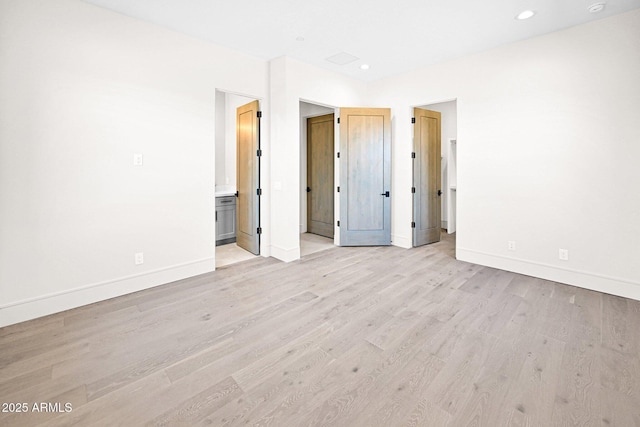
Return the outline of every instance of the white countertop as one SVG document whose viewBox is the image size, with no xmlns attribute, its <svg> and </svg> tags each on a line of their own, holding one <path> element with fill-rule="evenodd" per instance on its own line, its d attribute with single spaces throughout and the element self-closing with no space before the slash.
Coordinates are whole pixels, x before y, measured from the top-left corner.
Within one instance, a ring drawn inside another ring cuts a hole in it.
<svg viewBox="0 0 640 427">
<path fill-rule="evenodd" d="M 216 186 L 215 189 L 215 197 L 233 196 L 236 192 L 236 188 L 232 186 L 226 185 L 222 185 L 220 186 Z"/>
</svg>

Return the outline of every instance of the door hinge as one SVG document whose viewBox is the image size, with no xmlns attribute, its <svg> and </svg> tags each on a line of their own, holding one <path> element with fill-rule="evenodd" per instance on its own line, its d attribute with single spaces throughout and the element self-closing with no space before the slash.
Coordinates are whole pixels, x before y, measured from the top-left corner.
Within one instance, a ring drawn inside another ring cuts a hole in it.
<svg viewBox="0 0 640 427">
<path fill-rule="evenodd" d="M 257 116 L 258 118 L 262 118 L 262 111 L 257 111 Z"/>
<path fill-rule="evenodd" d="M 340 186 L 337 186 L 337 192 L 340 192 Z"/>
<path fill-rule="evenodd" d="M 411 158 L 414 159 L 416 158 L 416 153 L 414 152 L 411 153 Z"/>
<path fill-rule="evenodd" d="M 416 123 L 416 120 L 414 116 L 411 120 L 411 123 L 414 124 Z"/>
<path fill-rule="evenodd" d="M 260 196 L 262 195 L 262 189 L 258 188 L 257 191 L 257 195 Z"/>
<path fill-rule="evenodd" d="M 416 192 L 416 188 L 414 187 L 412 187 L 411 192 L 414 193 Z"/>
<path fill-rule="evenodd" d="M 414 228 L 416 227 L 416 223 L 415 222 L 411 222 L 411 227 Z"/>
<path fill-rule="evenodd" d="M 340 158 L 340 152 L 337 152 L 337 158 Z"/>
<path fill-rule="evenodd" d="M 263 150 L 259 149 L 257 151 L 257 156 L 260 157 L 262 156 L 262 151 Z"/>
<path fill-rule="evenodd" d="M 340 117 L 337 118 L 337 123 L 340 124 Z"/>
<path fill-rule="evenodd" d="M 262 234 L 262 229 L 263 228 L 259 227 L 257 229 L 257 234 Z"/>
<path fill-rule="evenodd" d="M 338 219 L 337 224 L 337 226 L 340 227 L 340 222 Z"/>
</svg>

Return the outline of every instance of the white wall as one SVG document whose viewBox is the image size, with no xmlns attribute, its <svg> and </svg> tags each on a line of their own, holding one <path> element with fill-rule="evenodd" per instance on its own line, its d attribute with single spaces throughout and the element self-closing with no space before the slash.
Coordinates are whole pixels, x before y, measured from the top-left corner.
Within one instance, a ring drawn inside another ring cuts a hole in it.
<svg viewBox="0 0 640 427">
<path fill-rule="evenodd" d="M 635 188 L 640 181 L 640 124 L 640 11 L 634 11 L 384 80 L 372 85 L 373 103 L 391 105 L 395 118 L 393 164 L 393 233 L 410 239 L 411 202 L 410 193 L 396 190 L 409 188 L 411 181 L 410 155 L 411 143 L 410 106 L 423 105 L 448 99 L 457 99 L 458 125 L 458 210 L 457 255 L 460 259 L 620 295 L 640 299 L 640 192 Z M 558 260 L 558 248 L 570 250 L 570 261 Z M 507 240 L 516 240 L 517 251 L 507 251 Z"/>
<path fill-rule="evenodd" d="M 270 61 L 270 105 L 272 110 L 279 112 L 270 121 L 271 129 L 271 201 L 273 208 L 271 212 L 271 252 L 273 256 L 285 261 L 290 261 L 300 258 L 299 237 L 300 203 L 301 192 L 300 185 L 300 100 L 322 105 L 349 106 L 362 106 L 366 92 L 367 84 L 285 57 Z"/>
<path fill-rule="evenodd" d="M 267 63 L 75 0 L 0 1 L 0 215 L 0 326 L 213 270 L 214 266 L 214 182 L 215 88 L 266 97 L 268 85 Z M 133 167 L 133 153 L 144 153 L 144 167 Z M 145 264 L 134 266 L 135 252 L 144 252 Z"/>
<path fill-rule="evenodd" d="M 307 186 L 307 118 L 314 117 L 334 113 L 336 109 L 300 101 L 300 110 L 300 233 L 307 232 L 307 195 L 306 190 Z"/>
<path fill-rule="evenodd" d="M 215 186 L 226 185 L 226 110 L 226 94 L 216 89 L 215 94 Z"/>
</svg>

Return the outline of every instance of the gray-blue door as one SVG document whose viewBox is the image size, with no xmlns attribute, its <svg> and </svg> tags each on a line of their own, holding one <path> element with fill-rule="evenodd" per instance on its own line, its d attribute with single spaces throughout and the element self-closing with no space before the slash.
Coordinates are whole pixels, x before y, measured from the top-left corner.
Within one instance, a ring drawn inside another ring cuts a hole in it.
<svg viewBox="0 0 640 427">
<path fill-rule="evenodd" d="M 254 101 L 237 108 L 236 123 L 236 149 L 237 153 L 236 166 L 237 187 L 236 220 L 237 231 L 236 238 L 236 245 L 258 256 L 260 247 L 260 235 L 259 200 L 260 166 L 258 152 L 260 148 L 259 101 Z"/>
<path fill-rule="evenodd" d="M 391 244 L 391 193 L 391 130 L 390 109 L 370 108 L 340 108 L 340 246 L 367 246 Z"/>
</svg>

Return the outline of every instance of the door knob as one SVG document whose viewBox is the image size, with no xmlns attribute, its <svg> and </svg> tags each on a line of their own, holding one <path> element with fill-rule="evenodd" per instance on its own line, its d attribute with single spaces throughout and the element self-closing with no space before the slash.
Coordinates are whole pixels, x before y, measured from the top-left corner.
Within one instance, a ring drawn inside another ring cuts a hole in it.
<svg viewBox="0 0 640 427">
<path fill-rule="evenodd" d="M 306 187 L 306 192 L 311 192 L 311 188 L 310 187 Z"/>
<path fill-rule="evenodd" d="M 442 195 L 442 191 L 440 190 L 439 189 L 437 193 L 439 197 L 440 196 Z"/>
<path fill-rule="evenodd" d="M 235 193 L 235 197 L 239 197 L 239 193 L 237 190 Z"/>
<path fill-rule="evenodd" d="M 391 192 L 387 191 L 386 192 L 379 194 L 386 197 L 390 197 L 390 193 Z"/>
</svg>

